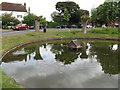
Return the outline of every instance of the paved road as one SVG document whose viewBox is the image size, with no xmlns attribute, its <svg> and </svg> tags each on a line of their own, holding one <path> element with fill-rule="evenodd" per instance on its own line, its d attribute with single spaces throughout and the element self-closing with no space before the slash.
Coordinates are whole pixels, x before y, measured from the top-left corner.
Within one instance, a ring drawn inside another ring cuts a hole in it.
<svg viewBox="0 0 120 90">
<path fill-rule="evenodd" d="M 25 33 L 33 32 L 35 30 L 23 30 L 21 31 L 8 31 L 2 32 L 2 36 L 0 34 L 0 38 L 1 37 L 13 35 Z"/>
<path fill-rule="evenodd" d="M 2 32 L 2 34 L 0 34 L 0 37 L 8 36 L 15 35 L 19 34 L 32 32 L 36 30 L 31 30 L 33 29 L 29 30 L 25 30 L 17 31 L 10 30 Z M 49 30 L 56 30 L 54 29 L 46 29 Z M 39 30 L 42 31 L 44 30 Z"/>
</svg>

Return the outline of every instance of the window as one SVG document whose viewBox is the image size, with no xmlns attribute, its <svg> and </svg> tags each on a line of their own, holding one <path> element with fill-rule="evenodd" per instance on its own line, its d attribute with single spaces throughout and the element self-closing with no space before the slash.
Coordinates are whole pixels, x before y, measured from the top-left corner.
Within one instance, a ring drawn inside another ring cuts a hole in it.
<svg viewBox="0 0 120 90">
<path fill-rule="evenodd" d="M 17 18 L 22 18 L 22 15 L 17 15 Z"/>
</svg>

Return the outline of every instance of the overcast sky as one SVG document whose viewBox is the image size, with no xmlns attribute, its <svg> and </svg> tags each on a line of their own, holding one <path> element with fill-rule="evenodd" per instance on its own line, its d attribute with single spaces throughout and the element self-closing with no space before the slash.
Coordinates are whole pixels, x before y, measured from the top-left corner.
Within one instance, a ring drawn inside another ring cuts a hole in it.
<svg viewBox="0 0 120 90">
<path fill-rule="evenodd" d="M 90 12 L 91 8 L 92 8 L 96 7 L 103 3 L 104 3 L 105 0 L 0 0 L 0 2 L 9 2 L 16 3 L 20 3 L 24 4 L 25 1 L 28 9 L 29 6 L 31 10 L 31 13 L 33 13 L 40 16 L 41 15 L 43 15 L 44 18 L 45 16 L 47 20 L 51 20 L 51 18 L 50 14 L 54 11 L 55 11 L 55 6 L 57 2 L 62 1 L 73 1 L 78 4 L 79 4 L 80 8 L 82 9 L 89 10 Z"/>
</svg>

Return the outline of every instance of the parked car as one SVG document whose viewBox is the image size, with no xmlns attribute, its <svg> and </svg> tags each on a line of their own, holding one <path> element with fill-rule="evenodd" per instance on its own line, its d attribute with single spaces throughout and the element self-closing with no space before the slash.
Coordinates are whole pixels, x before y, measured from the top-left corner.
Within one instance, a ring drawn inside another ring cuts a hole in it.
<svg viewBox="0 0 120 90">
<path fill-rule="evenodd" d="M 68 26 L 66 25 L 60 25 L 55 27 L 58 29 L 59 28 L 66 28 Z"/>
<path fill-rule="evenodd" d="M 67 28 L 72 28 L 71 25 L 67 25 Z"/>
<path fill-rule="evenodd" d="M 61 28 L 66 28 L 68 26 L 66 25 L 61 25 Z"/>
<path fill-rule="evenodd" d="M 92 26 L 91 25 L 87 25 L 87 28 L 92 28 Z"/>
<path fill-rule="evenodd" d="M 81 28 L 82 28 L 82 24 L 80 24 L 76 27 Z"/>
<path fill-rule="evenodd" d="M 77 25 L 71 25 L 71 28 L 77 28 Z"/>
<path fill-rule="evenodd" d="M 15 30 L 21 30 L 26 29 L 24 30 L 28 29 L 28 26 L 25 24 L 19 24 L 16 26 L 12 26 L 12 29 Z"/>
<path fill-rule="evenodd" d="M 34 29 L 36 27 L 34 26 L 29 26 L 29 29 Z"/>
<path fill-rule="evenodd" d="M 57 30 L 58 29 L 62 28 L 60 26 L 56 26 Z"/>
</svg>

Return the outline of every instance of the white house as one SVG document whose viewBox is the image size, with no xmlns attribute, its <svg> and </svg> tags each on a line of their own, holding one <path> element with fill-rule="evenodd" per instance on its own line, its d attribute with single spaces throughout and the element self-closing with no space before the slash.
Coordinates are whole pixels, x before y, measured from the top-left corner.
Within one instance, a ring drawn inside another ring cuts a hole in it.
<svg viewBox="0 0 120 90">
<path fill-rule="evenodd" d="M 3 2 L 0 4 L 1 9 L 0 7 L 0 9 L 2 13 L 13 13 L 11 14 L 19 20 L 22 21 L 24 16 L 27 15 L 26 3 L 24 3 L 24 5 L 17 3 Z"/>
</svg>

